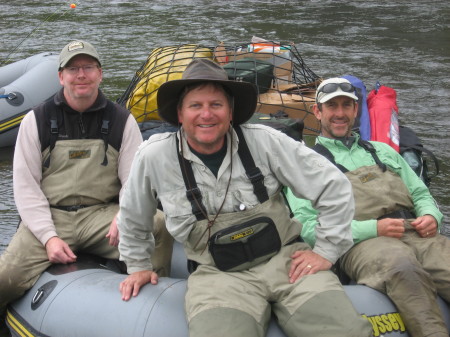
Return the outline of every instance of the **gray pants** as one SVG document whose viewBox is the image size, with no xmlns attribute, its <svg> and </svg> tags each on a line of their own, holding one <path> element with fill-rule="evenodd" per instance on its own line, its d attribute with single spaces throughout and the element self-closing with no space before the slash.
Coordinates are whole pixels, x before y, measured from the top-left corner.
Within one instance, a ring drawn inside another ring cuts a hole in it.
<svg viewBox="0 0 450 337">
<path fill-rule="evenodd" d="M 385 237 L 378 237 L 361 242 L 355 246 L 341 258 L 342 267 L 349 277 L 358 283 L 366 285 L 388 295 L 397 307 L 401 315 L 409 333 L 413 337 L 431 336 L 448 337 L 449 335 L 436 299 L 437 293 L 450 304 L 450 240 L 441 235 L 429 238 L 421 238 L 413 229 L 408 229 L 401 239 Z"/>
<path fill-rule="evenodd" d="M 25 225 L 21 224 L 4 253 L 0 257 L 0 315 L 4 312 L 7 304 L 23 295 L 25 291 L 32 287 L 41 275 L 50 265 L 45 247 L 30 231 Z M 119 259 L 119 252 L 116 246 L 109 246 L 109 240 L 105 237 L 111 223 L 119 208 L 117 204 L 94 206 L 78 210 L 77 212 L 68 212 L 56 209 L 52 209 L 53 218 L 59 238 L 65 241 L 75 253 L 80 252 L 93 254 L 104 258 Z M 152 262 L 156 271 L 162 276 L 169 276 L 173 239 L 166 230 L 163 213 L 159 211 L 155 216 L 155 252 L 152 256 Z"/>
</svg>

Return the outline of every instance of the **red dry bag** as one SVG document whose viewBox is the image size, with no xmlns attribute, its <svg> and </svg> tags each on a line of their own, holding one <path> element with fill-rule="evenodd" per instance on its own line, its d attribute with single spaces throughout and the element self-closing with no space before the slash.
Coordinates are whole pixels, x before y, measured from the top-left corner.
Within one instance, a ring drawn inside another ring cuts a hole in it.
<svg viewBox="0 0 450 337">
<path fill-rule="evenodd" d="M 369 112 L 371 129 L 371 140 L 387 143 L 399 153 L 399 133 L 398 110 L 396 99 L 396 91 L 392 88 L 382 85 L 376 90 L 372 90 L 367 97 L 367 103 Z"/>
</svg>

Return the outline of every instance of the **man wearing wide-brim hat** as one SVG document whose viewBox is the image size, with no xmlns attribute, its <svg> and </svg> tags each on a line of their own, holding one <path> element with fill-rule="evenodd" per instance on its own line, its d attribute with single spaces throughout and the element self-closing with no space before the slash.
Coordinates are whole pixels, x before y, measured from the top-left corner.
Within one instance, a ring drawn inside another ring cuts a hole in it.
<svg viewBox="0 0 450 337">
<path fill-rule="evenodd" d="M 225 70 L 211 60 L 195 59 L 188 65 L 181 79 L 168 82 L 159 87 L 158 98 L 159 115 L 165 120 L 180 127 L 177 132 L 154 135 L 140 148 L 134 161 L 126 189 L 122 198 L 119 222 L 121 258 L 126 262 L 130 276 L 119 285 L 124 301 L 138 294 L 140 287 L 147 283 L 156 284 L 159 280 L 150 262 L 153 249 L 152 219 L 159 201 L 163 207 L 168 231 L 184 245 L 191 269 L 186 297 L 186 313 L 191 336 L 265 336 L 271 311 L 277 316 L 281 327 L 288 336 L 371 336 L 370 324 L 356 312 L 335 275 L 329 270 L 333 263 L 352 246 L 350 227 L 354 205 L 350 183 L 339 170 L 304 145 L 269 127 L 244 123 L 253 115 L 257 101 L 257 91 L 253 84 L 228 80 Z M 282 186 L 289 186 L 297 195 L 311 200 L 321 211 L 321 230 L 328 233 L 329 243 L 315 252 L 299 240 L 301 224 L 290 217 L 280 192 Z"/>
</svg>

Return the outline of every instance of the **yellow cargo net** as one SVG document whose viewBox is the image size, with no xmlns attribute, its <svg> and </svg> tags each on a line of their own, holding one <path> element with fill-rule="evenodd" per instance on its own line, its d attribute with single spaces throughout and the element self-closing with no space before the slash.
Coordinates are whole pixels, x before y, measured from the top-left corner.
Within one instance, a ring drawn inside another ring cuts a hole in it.
<svg viewBox="0 0 450 337">
<path fill-rule="evenodd" d="M 258 103 L 255 113 L 261 113 L 270 115 L 276 118 L 290 118 L 302 120 L 304 124 L 303 134 L 317 135 L 321 126 L 312 112 L 312 107 L 315 102 L 315 90 L 322 79 L 307 67 L 295 45 L 291 43 L 266 42 L 262 43 L 229 44 L 221 42 L 213 46 L 186 44 L 156 48 L 151 51 L 147 59 L 136 73 L 123 95 L 118 99 L 118 103 L 129 109 L 139 124 L 143 132 L 161 124 L 157 104 L 157 93 L 160 86 L 167 81 L 181 79 L 183 71 L 194 58 L 210 58 L 225 68 L 230 80 L 244 81 L 253 83 L 257 86 L 258 94 Z"/>
<path fill-rule="evenodd" d="M 189 63 L 195 58 L 213 58 L 213 49 L 188 44 L 174 47 L 163 47 L 155 49 L 152 51 L 143 67 L 137 71 L 136 76 L 140 79 L 132 90 L 126 103 L 126 107 L 131 111 L 137 122 L 142 122 L 150 120 L 160 120 L 159 116 L 157 112 L 157 92 L 160 86 L 166 81 L 181 79 L 183 72 Z"/>
</svg>

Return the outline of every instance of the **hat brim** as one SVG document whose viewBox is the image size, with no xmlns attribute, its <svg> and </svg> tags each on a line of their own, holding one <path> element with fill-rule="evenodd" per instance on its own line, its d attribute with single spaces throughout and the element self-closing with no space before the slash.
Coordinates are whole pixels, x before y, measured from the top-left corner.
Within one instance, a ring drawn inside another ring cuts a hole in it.
<svg viewBox="0 0 450 337">
<path fill-rule="evenodd" d="M 188 85 L 203 82 L 213 82 L 223 85 L 230 93 L 234 97 L 233 118 L 233 125 L 239 125 L 244 123 L 250 119 L 254 113 L 256 109 L 258 93 L 255 85 L 248 82 L 242 82 L 219 80 L 195 79 L 181 79 L 165 82 L 159 87 L 157 96 L 158 112 L 161 118 L 171 124 L 177 126 L 179 125 L 177 106 L 178 105 L 178 101 L 183 89 Z"/>
<path fill-rule="evenodd" d="M 101 69 L 101 63 L 98 57 L 84 51 L 80 51 L 78 52 L 74 52 L 74 53 L 69 56 L 71 57 L 64 59 L 66 60 L 62 60 L 59 66 L 59 68 L 58 70 L 60 71 L 75 57 L 79 55 L 85 55 L 90 57 L 93 59 L 95 59 Z"/>
<path fill-rule="evenodd" d="M 336 90 L 338 91 L 333 91 L 335 92 L 325 94 L 318 99 L 318 103 L 324 103 L 335 97 L 342 96 L 350 97 L 351 98 L 356 101 L 358 101 L 358 97 L 354 94 L 349 92 L 347 92 L 340 90 Z"/>
</svg>

